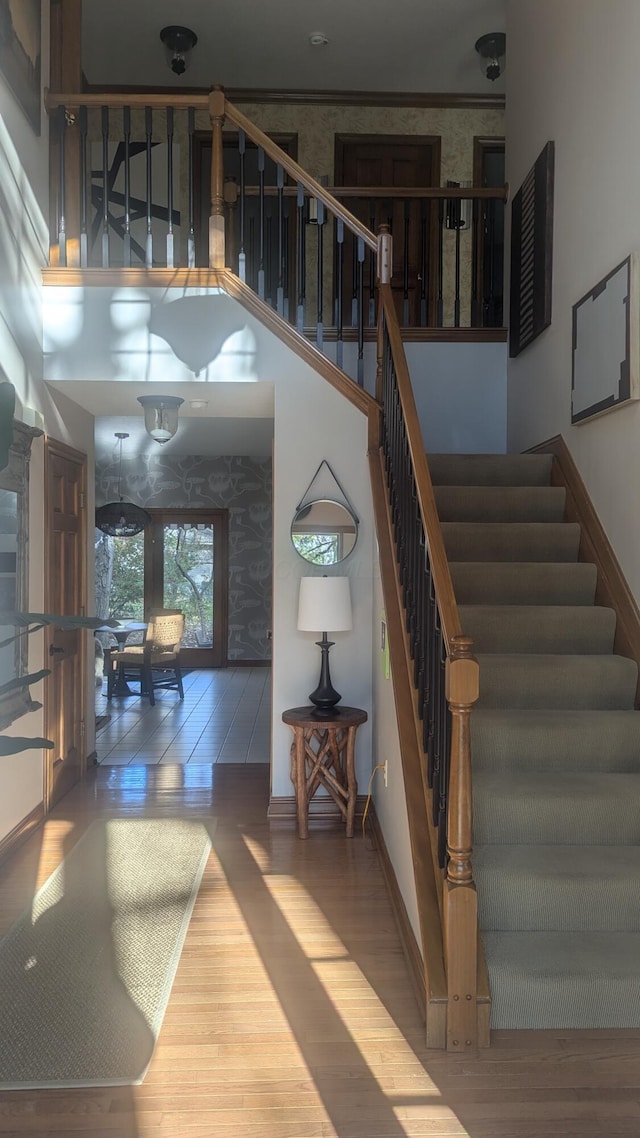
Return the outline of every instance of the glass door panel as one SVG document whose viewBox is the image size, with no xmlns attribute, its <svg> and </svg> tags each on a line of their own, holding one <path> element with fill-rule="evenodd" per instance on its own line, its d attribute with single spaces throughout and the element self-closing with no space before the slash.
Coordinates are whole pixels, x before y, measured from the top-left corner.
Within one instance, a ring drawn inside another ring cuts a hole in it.
<svg viewBox="0 0 640 1138">
<path fill-rule="evenodd" d="M 202 523 L 195 524 L 170 522 L 163 525 L 163 607 L 168 609 L 175 608 L 183 612 L 185 617 L 185 630 L 182 643 L 184 648 L 211 648 L 213 644 L 214 613 L 213 604 L 214 564 L 214 530 L 212 524 Z"/>
<path fill-rule="evenodd" d="M 227 556 L 227 511 L 196 509 L 151 509 L 152 523 L 145 532 L 145 610 L 147 617 L 156 609 L 177 609 L 185 615 L 185 631 L 182 643 L 182 658 L 186 667 L 222 667 L 227 663 L 227 593 L 228 579 Z"/>
</svg>

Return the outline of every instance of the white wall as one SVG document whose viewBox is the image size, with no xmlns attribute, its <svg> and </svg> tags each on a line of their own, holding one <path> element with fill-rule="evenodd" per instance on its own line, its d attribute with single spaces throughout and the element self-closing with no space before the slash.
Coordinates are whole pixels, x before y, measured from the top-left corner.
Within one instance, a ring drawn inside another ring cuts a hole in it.
<svg viewBox="0 0 640 1138">
<path fill-rule="evenodd" d="M 572 305 L 632 251 L 640 250 L 640 151 L 636 143 L 640 85 L 637 48 L 640 41 L 640 4 L 635 0 L 512 0 L 508 3 L 507 134 L 507 179 L 516 191 L 547 140 L 555 140 L 555 185 L 552 325 L 508 367 L 508 449 L 520 451 L 558 433 L 564 434 L 636 598 L 640 598 L 640 546 L 637 522 L 637 487 L 640 483 L 640 403 L 632 403 L 578 427 L 570 424 Z"/>
<path fill-rule="evenodd" d="M 506 449 L 506 370 L 507 348 L 506 343 L 410 343 L 404 345 L 426 451 L 452 453 L 504 453 Z"/>
</svg>

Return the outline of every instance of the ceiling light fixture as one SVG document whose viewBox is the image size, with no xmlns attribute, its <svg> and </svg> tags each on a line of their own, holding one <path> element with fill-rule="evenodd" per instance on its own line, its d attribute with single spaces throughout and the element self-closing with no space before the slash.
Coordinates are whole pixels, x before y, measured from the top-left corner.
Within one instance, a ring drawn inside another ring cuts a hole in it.
<svg viewBox="0 0 640 1138">
<path fill-rule="evenodd" d="M 164 444 L 176 434 L 178 423 L 178 410 L 184 401 L 182 398 L 168 395 L 145 395 L 137 398 L 144 410 L 144 420 L 145 428 L 150 437 L 160 444 Z"/>
<path fill-rule="evenodd" d="M 187 69 L 191 53 L 198 41 L 198 37 L 191 29 L 176 25 L 171 25 L 163 28 L 160 33 L 160 38 L 165 47 L 168 65 L 176 76 L 181 77 Z"/>
<path fill-rule="evenodd" d="M 479 56 L 481 69 L 487 79 L 494 81 L 504 72 L 505 61 L 506 37 L 504 32 L 496 32 L 483 35 L 475 42 L 475 49 Z"/>
<path fill-rule="evenodd" d="M 121 493 L 122 444 L 124 439 L 128 438 L 129 434 L 125 432 L 116 432 L 115 437 L 119 442 L 118 495 L 118 501 L 110 502 L 96 509 L 95 518 L 95 526 L 105 534 L 114 537 L 129 537 L 137 535 L 151 523 L 151 516 L 142 508 L 124 500 Z"/>
<path fill-rule="evenodd" d="M 309 42 L 311 46 L 317 47 L 326 46 L 329 42 L 328 38 L 323 32 L 317 31 L 309 34 Z"/>
</svg>

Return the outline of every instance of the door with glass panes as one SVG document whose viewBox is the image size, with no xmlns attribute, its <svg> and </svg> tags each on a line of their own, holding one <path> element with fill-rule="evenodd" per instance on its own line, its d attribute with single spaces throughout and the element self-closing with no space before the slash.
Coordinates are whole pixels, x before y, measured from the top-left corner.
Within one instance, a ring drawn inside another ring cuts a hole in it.
<svg viewBox="0 0 640 1138">
<path fill-rule="evenodd" d="M 153 521 L 145 531 L 144 577 L 145 617 L 160 609 L 177 609 L 185 614 L 185 626 L 181 654 L 183 665 L 187 667 L 224 667 L 227 662 L 227 651 L 228 511 L 207 509 L 149 509 Z"/>
</svg>

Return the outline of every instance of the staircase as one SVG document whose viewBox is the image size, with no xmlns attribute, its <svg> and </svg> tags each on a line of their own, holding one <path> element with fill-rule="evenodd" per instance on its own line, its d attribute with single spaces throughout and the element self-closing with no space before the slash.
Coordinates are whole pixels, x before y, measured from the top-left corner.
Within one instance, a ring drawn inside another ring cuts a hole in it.
<svg viewBox="0 0 640 1138">
<path fill-rule="evenodd" d="M 636 662 L 614 653 L 615 612 L 595 604 L 596 566 L 577 561 L 581 526 L 565 521 L 565 489 L 550 485 L 551 455 L 530 455 L 430 455 L 429 464 L 462 626 L 472 639 L 480 667 L 480 697 L 472 716 L 474 811 L 473 869 L 478 891 L 479 922 L 490 979 L 493 1028 L 640 1028 L 640 714 L 634 710 L 638 677 Z"/>
</svg>

